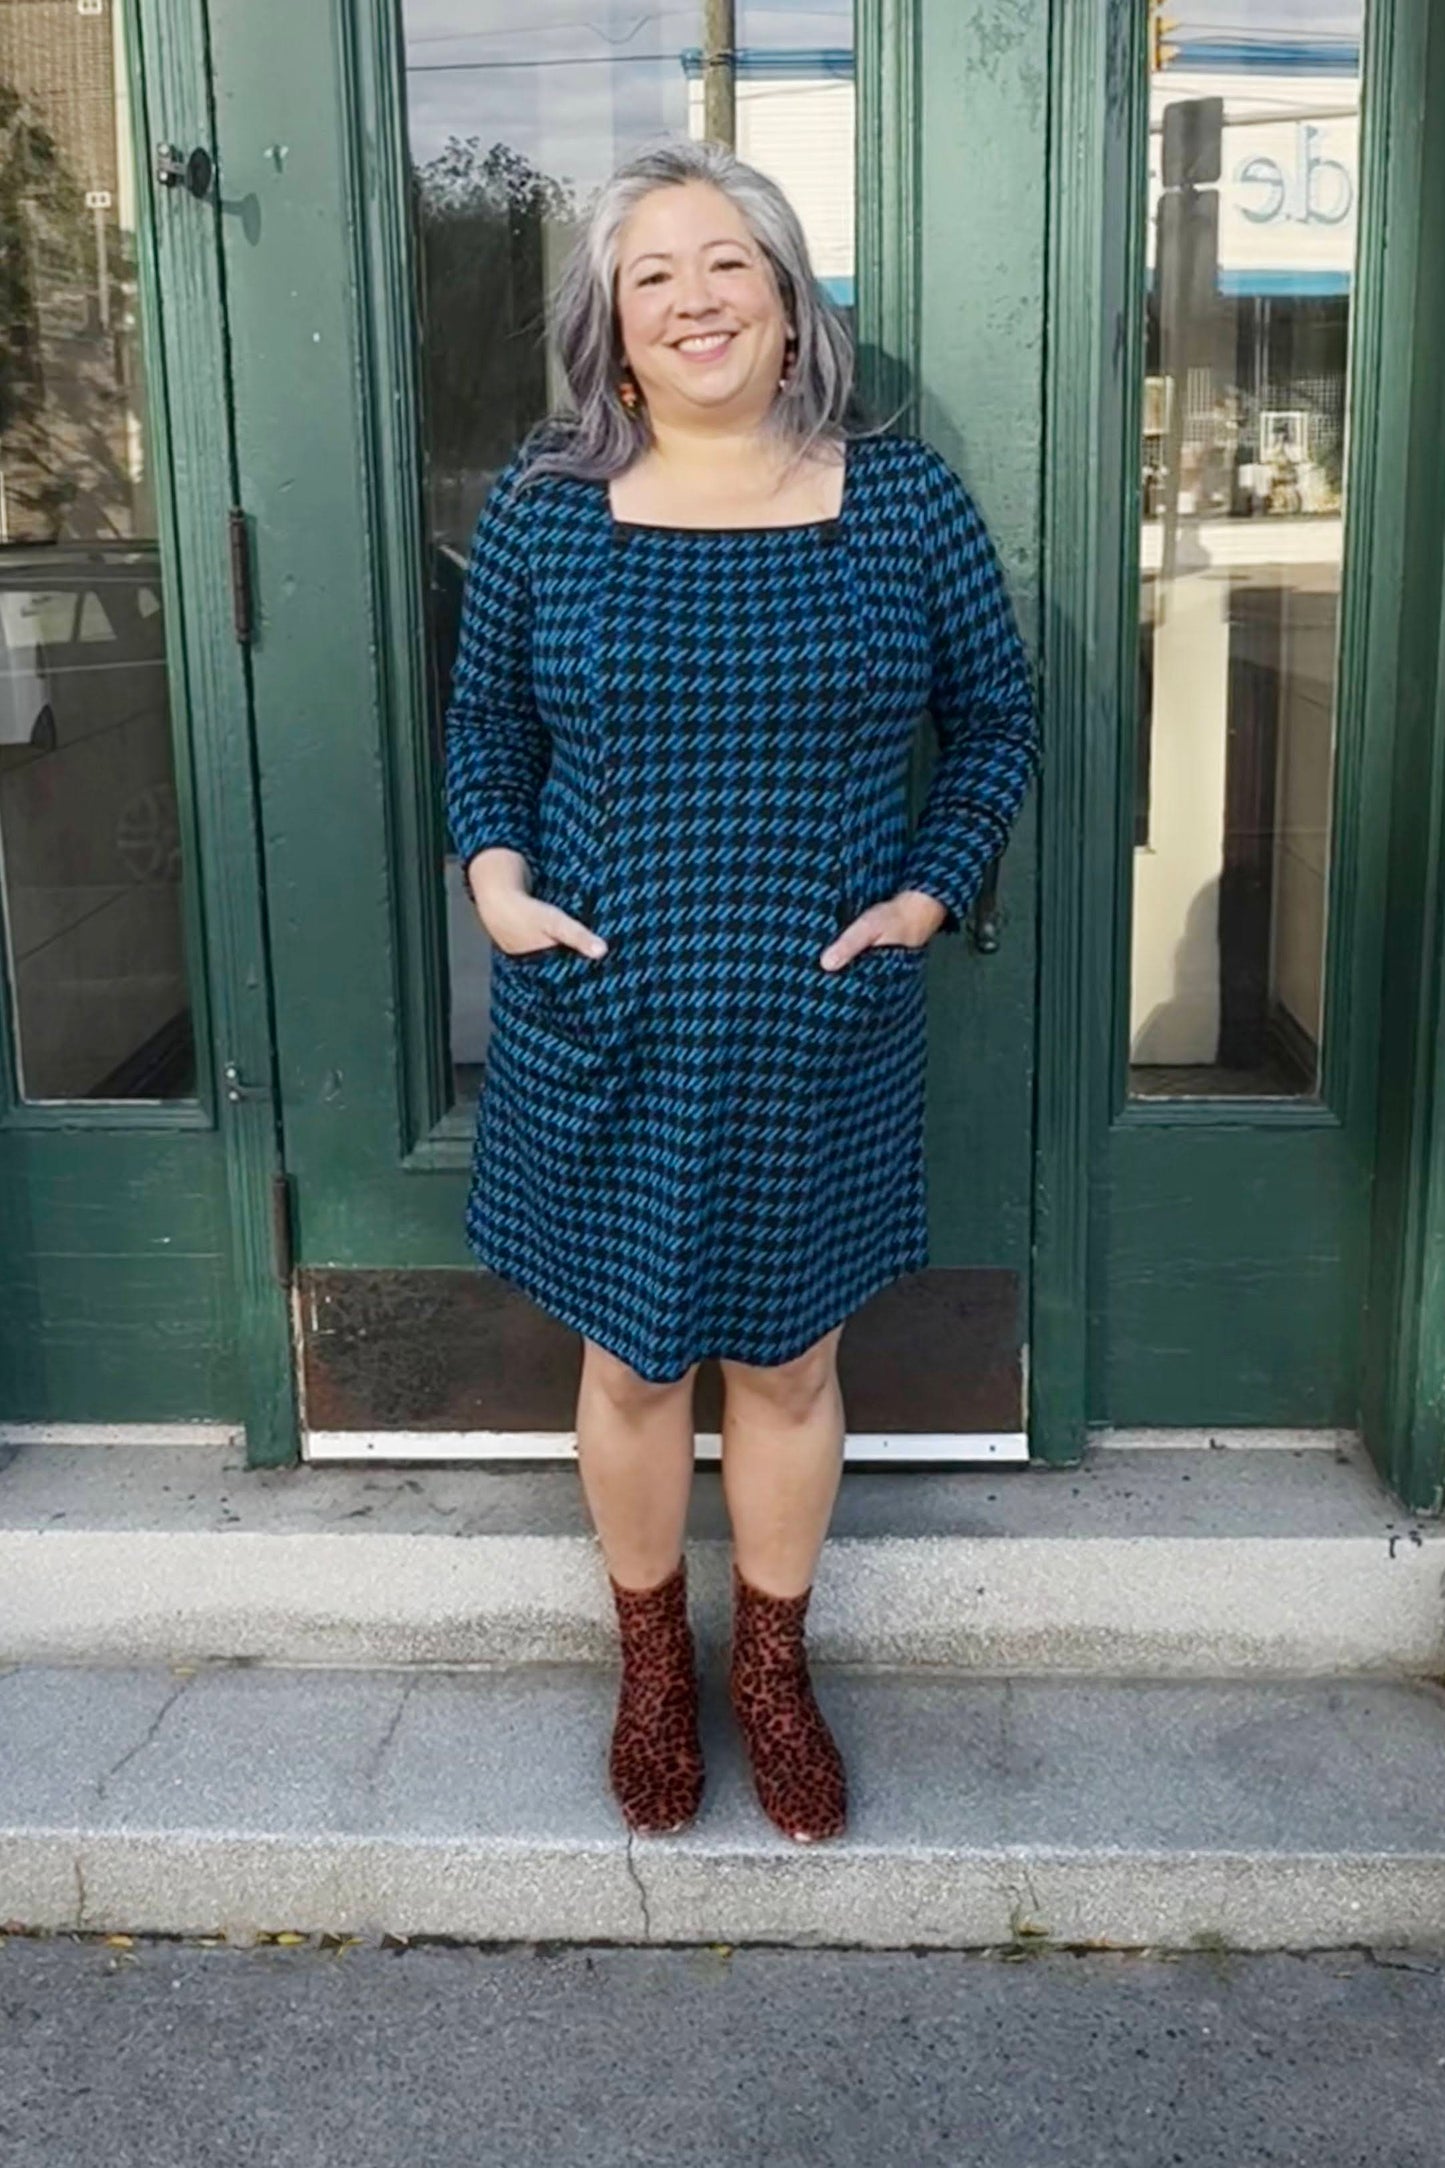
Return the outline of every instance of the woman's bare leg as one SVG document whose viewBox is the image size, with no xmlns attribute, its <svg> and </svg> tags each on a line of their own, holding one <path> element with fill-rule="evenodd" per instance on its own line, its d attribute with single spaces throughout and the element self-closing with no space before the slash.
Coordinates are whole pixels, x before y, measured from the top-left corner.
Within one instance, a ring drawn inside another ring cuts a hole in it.
<svg viewBox="0 0 1445 2168">
<path fill-rule="evenodd" d="M 800 1596 L 812 1583 L 842 1474 L 845 1416 L 835 1360 L 843 1326 L 839 1325 L 799 1356 L 781 1365 L 761 1367 L 724 1359 L 725 1401 L 722 1436 L 722 1478 L 739 1570 L 752 1586 L 774 1596 Z"/>
<path fill-rule="evenodd" d="M 675 1383 L 659 1384 L 643 1379 L 619 1357 L 584 1336 L 576 1420 L 579 1468 L 585 1496 L 609 1572 L 625 1589 L 653 1588 L 672 1572 L 681 1557 L 694 1462 L 693 1393 L 697 1364 Z"/>
<path fill-rule="evenodd" d="M 724 1487 L 734 1536 L 733 1614 L 728 1687 L 763 1809 L 784 1833 L 803 1842 L 839 1834 L 847 1824 L 847 1776 L 838 1747 L 816 1699 L 808 1668 L 804 1631 L 812 1584 L 842 1474 L 845 1419 L 835 1362 L 841 1325 L 799 1357 L 770 1369 L 725 1363 L 727 1397 L 723 1436 Z"/>
</svg>

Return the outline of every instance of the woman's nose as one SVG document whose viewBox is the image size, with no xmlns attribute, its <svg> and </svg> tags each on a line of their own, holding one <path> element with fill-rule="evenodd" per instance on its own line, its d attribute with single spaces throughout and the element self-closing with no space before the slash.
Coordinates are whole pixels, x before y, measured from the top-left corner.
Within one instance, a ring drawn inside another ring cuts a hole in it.
<svg viewBox="0 0 1445 2168">
<path fill-rule="evenodd" d="M 675 303 L 678 313 L 689 316 L 704 315 L 713 312 L 719 304 L 705 272 L 679 273 Z"/>
</svg>

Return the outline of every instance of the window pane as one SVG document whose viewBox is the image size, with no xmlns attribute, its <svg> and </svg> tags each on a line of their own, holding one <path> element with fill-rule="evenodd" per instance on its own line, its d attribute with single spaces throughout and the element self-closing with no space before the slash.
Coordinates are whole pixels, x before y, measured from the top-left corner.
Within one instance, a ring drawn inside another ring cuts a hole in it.
<svg viewBox="0 0 1445 2168">
<path fill-rule="evenodd" d="M 527 429 L 561 399 L 543 345 L 545 302 L 589 195 L 623 158 L 668 135 L 705 134 L 702 63 L 709 32 L 718 38 L 727 11 L 699 0 L 651 11 L 602 0 L 584 10 L 561 0 L 404 0 L 402 12 L 418 273 L 428 560 L 431 585 L 433 720 L 439 726 L 455 650 L 463 575 L 472 531 L 488 487 Z M 786 187 L 805 225 L 816 271 L 847 314 L 854 300 L 854 44 L 851 0 L 736 0 L 730 79 L 733 139 L 740 154 Z M 452 1046 L 459 1092 L 473 1092 L 485 1051 L 489 950 L 455 860 L 445 864 L 452 995 Z"/>
<path fill-rule="evenodd" d="M 135 201 L 120 6 L 60 0 L 0 0 L 0 206 L 5 288 L 0 334 L 0 896 L 19 1088 L 27 1099 L 165 1099 L 194 1094 L 194 1056 L 183 935 L 180 856 L 148 419 L 138 316 Z"/>
<path fill-rule="evenodd" d="M 1143 420 L 1143 516 L 1129 1085 L 1134 1096 L 1300 1096 L 1319 1090 L 1346 451 L 1347 365 L 1355 258 L 1362 0 L 1169 0 L 1165 22 L 1151 6 L 1148 295 Z"/>
</svg>

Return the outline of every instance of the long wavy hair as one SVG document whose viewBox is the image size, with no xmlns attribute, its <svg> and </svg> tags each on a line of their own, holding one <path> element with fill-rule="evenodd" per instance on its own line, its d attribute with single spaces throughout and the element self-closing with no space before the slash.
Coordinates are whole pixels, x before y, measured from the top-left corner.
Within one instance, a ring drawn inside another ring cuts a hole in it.
<svg viewBox="0 0 1445 2168">
<path fill-rule="evenodd" d="M 618 385 L 626 359 L 614 299 L 620 230 L 636 204 L 654 189 L 705 180 L 736 205 L 771 269 L 781 302 L 798 335 L 794 366 L 769 408 L 762 426 L 801 459 L 819 442 L 841 443 L 869 426 L 856 398 L 854 350 L 847 326 L 814 276 L 803 228 L 789 200 L 773 180 L 718 143 L 677 139 L 628 159 L 598 190 L 558 281 L 552 300 L 551 339 L 571 406 L 536 425 L 522 446 L 522 482 L 552 473 L 593 480 L 619 475 L 648 448 L 653 435 L 644 400 L 631 410 L 619 398 Z"/>
</svg>

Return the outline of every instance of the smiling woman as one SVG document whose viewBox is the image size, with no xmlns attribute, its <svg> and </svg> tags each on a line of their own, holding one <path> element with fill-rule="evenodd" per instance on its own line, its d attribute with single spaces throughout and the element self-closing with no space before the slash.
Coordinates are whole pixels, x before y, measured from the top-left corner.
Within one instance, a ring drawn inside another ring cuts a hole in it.
<svg viewBox="0 0 1445 2168">
<path fill-rule="evenodd" d="M 852 352 L 813 275 L 797 214 L 777 186 L 722 147 L 679 142 L 627 161 L 599 193 L 558 285 L 555 334 L 569 399 L 503 470 L 474 535 L 446 736 L 448 819 L 477 913 L 494 946 L 493 1049 L 481 1091 L 465 1230 L 475 1259 L 584 1338 L 577 1453 L 623 1626 L 624 1684 L 612 1749 L 614 1787 L 634 1827 L 676 1828 L 696 1810 L 702 1774 L 680 1555 L 694 1456 L 691 1389 L 700 1362 L 716 1357 L 725 1377 L 724 1482 L 736 1545 L 732 1693 L 765 1809 L 788 1835 L 826 1837 L 844 1826 L 844 1772 L 801 1662 L 802 1618 L 839 1477 L 846 1426 L 834 1367 L 843 1324 L 870 1296 L 929 1261 L 923 1125 L 926 943 L 943 928 L 955 935 L 1020 808 L 1039 753 L 1030 671 L 989 536 L 964 486 L 932 446 L 863 427 L 852 403 Z M 916 723 L 926 707 L 940 748 L 925 804 L 910 833 L 905 783 Z"/>
<path fill-rule="evenodd" d="M 725 526 L 787 524 L 838 515 L 842 499 L 843 465 L 837 455 L 809 458 L 775 475 L 761 471 L 746 442 L 735 446 L 731 458 L 719 461 L 712 436 L 706 458 L 695 457 L 696 428 L 672 431 L 674 409 L 688 416 L 725 412 L 753 387 L 786 391 L 799 355 L 798 311 L 782 303 L 768 259 L 738 205 L 704 183 L 644 195 L 627 220 L 616 271 L 617 318 L 629 365 L 621 396 L 631 411 L 644 399 L 652 422 L 653 448 L 610 482 L 613 513 L 640 521 Z"/>
</svg>

